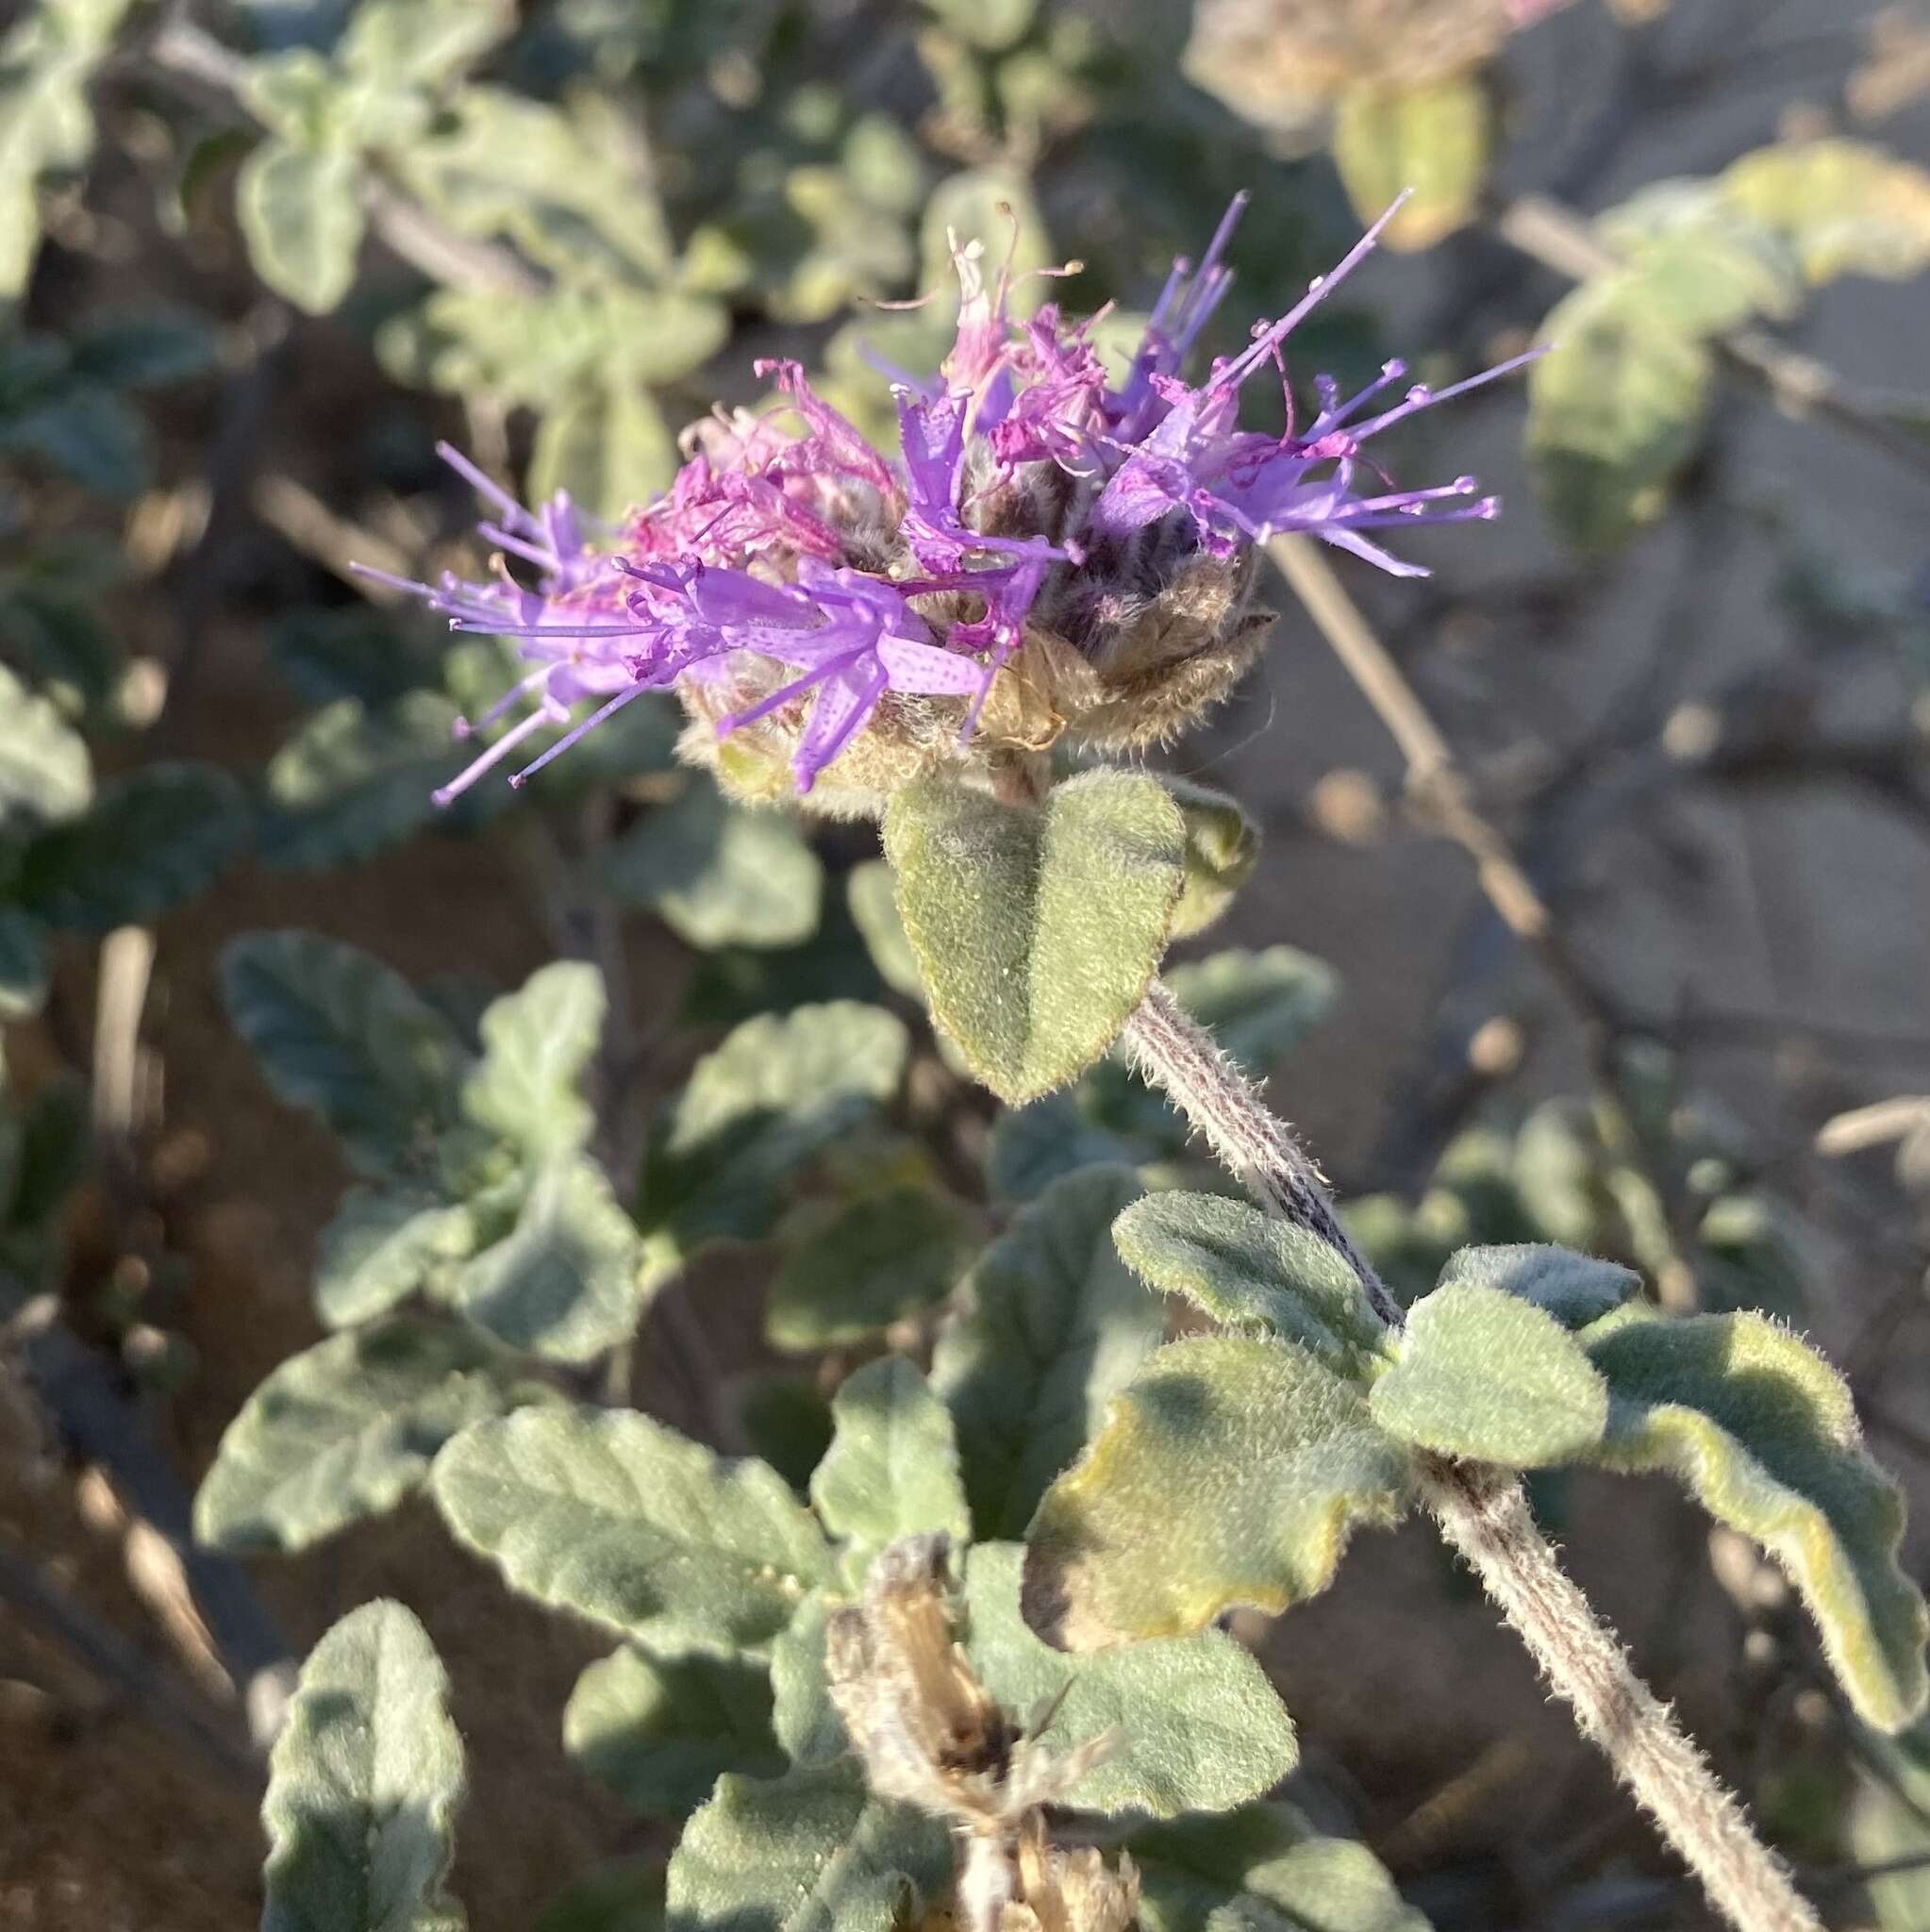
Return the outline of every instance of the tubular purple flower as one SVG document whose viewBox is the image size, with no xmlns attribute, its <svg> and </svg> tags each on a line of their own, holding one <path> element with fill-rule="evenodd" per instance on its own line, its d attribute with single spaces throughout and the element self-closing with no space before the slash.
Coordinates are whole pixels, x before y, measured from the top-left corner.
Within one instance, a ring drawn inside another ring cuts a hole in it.
<svg viewBox="0 0 1930 1932">
<path fill-rule="evenodd" d="M 874 810 L 892 786 L 932 769 L 1041 747 L 1062 734 L 1115 746 L 1163 737 L 1230 689 L 1256 651 L 1269 620 L 1249 608 L 1256 546 L 1281 531 L 1314 536 L 1398 575 L 1423 575 L 1370 540 L 1369 531 L 1491 517 L 1499 506 L 1470 478 L 1402 490 L 1362 453 L 1369 441 L 1417 412 L 1510 373 L 1522 357 L 1437 392 L 1417 385 L 1368 414 L 1406 375 L 1399 361 L 1351 398 L 1320 375 L 1312 422 L 1273 436 L 1239 428 L 1241 391 L 1268 364 L 1288 387 L 1283 346 L 1297 325 L 1371 254 L 1391 210 L 1283 317 L 1256 325 L 1247 347 L 1190 386 L 1180 372 L 1232 285 L 1223 257 L 1248 200 L 1237 197 L 1196 268 L 1176 261 L 1123 381 L 1112 387 L 1091 340 L 1092 320 L 1069 324 L 1052 303 L 1014 322 L 1008 275 L 988 290 L 979 244 L 953 248 L 960 292 L 957 341 L 933 381 L 895 380 L 899 447 L 887 456 L 817 392 L 797 362 L 758 363 L 776 391 L 770 413 L 718 413 L 685 434 L 687 461 L 663 497 L 592 536 L 565 494 L 528 509 L 447 445 L 439 451 L 491 507 L 478 529 L 493 548 L 486 581 L 424 584 L 367 572 L 448 617 L 452 628 L 510 639 L 528 671 L 496 707 L 457 735 L 491 734 L 519 705 L 528 708 L 436 796 L 446 803 L 545 728 L 594 708 L 510 779 L 519 784 L 644 691 L 675 689 L 694 721 L 682 748 L 741 796 L 771 796 L 773 761 L 783 760 L 786 786 L 832 810 Z"/>
</svg>

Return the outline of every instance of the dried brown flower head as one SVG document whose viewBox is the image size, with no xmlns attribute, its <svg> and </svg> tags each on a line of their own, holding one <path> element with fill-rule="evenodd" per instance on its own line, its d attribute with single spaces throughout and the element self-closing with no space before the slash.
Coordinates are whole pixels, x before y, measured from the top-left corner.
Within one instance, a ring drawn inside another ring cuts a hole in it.
<svg viewBox="0 0 1930 1932">
<path fill-rule="evenodd" d="M 1062 1800 L 1114 1747 L 1110 1733 L 1059 1754 L 1040 1742 L 1055 1713 L 1050 1706 L 1023 1729 L 986 1692 L 957 1639 L 961 1609 L 949 1565 L 949 1539 L 937 1534 L 900 1539 L 874 1557 L 860 1604 L 835 1612 L 827 1627 L 826 1658 L 831 1697 L 875 1793 L 915 1806 L 952 1824 L 964 1841 L 953 1913 L 968 1932 L 1124 1932 L 1137 1907 L 1137 1879 L 1128 1859 L 1108 1873 L 1098 1851 L 1055 1849 L 1046 1835 L 1042 1807 Z"/>
</svg>

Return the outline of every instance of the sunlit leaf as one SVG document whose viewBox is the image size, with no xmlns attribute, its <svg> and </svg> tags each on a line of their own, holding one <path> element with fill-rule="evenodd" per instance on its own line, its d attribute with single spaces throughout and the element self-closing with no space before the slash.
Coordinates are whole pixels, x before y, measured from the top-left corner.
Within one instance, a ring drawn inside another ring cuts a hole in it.
<svg viewBox="0 0 1930 1932">
<path fill-rule="evenodd" d="M 481 1058 L 463 1088 L 462 1108 L 468 1118 L 507 1139 L 534 1159 L 571 1153 L 587 1144 L 594 1126 L 594 1112 L 579 1089 L 601 1039 L 607 1003 L 602 973 L 593 965 L 579 961 L 559 961 L 537 971 L 518 991 L 494 1000 L 480 1019 Z"/>
<path fill-rule="evenodd" d="M 1470 222 L 1476 211 L 1489 169 L 1492 131 L 1487 87 L 1478 72 L 1468 72 L 1399 89 L 1376 82 L 1355 85 L 1339 98 L 1333 138 L 1333 155 L 1350 201 L 1363 224 L 1379 218 L 1405 190 L 1412 192 L 1382 235 L 1388 246 L 1423 252 Z"/>
<path fill-rule="evenodd" d="M 1277 1336 L 1304 1346 L 1342 1375 L 1356 1374 L 1386 1346 L 1385 1332 L 1352 1265 L 1331 1245 L 1299 1226 L 1224 1197 L 1181 1192 L 1148 1195 L 1123 1209 L 1113 1226 L 1121 1256 L 1150 1288 L 1186 1296 L 1224 1327 Z"/>
<path fill-rule="evenodd" d="M 257 1390 L 229 1426 L 195 1500 L 195 1532 L 201 1541 L 223 1549 L 301 1549 L 360 1518 L 385 1512 L 420 1486 L 439 1447 L 469 1424 L 505 1411 L 521 1395 L 500 1352 L 453 1327 L 399 1317 L 380 1325 L 336 1336 L 283 1362 Z"/>
<path fill-rule="evenodd" d="M 1804 295 L 1798 263 L 1786 238 L 1723 193 L 1718 181 L 1677 180 L 1655 183 L 1600 217 L 1596 225 L 1603 241 L 1641 281 L 1640 300 L 1656 323 L 1691 334 L 1716 334 L 1758 316 L 1784 321 L 1799 310 Z"/>
<path fill-rule="evenodd" d="M 1607 1434 L 1589 1459 L 1621 1471 L 1668 1470 L 1678 1475 L 1714 1517 L 1763 1545 L 1788 1572 L 1817 1621 L 1829 1659 L 1860 1714 L 1881 1729 L 1897 1730 L 1923 1709 L 1927 1693 L 1924 1649 L 1930 1627 L 1922 1594 L 1896 1564 L 1904 1520 L 1903 1497 L 1864 1452 L 1849 1390 L 1830 1365 L 1789 1330 L 1755 1313 L 1628 1321 L 1625 1313 L 1604 1324 L 1598 1339 L 1583 1338 L 1613 1397 Z"/>
<path fill-rule="evenodd" d="M 1587 549 L 1611 546 L 1661 512 L 1671 478 L 1694 452 L 1703 435 L 1713 373 L 1710 352 L 1701 342 L 1659 322 L 1650 310 L 1639 276 L 1609 274 L 1584 285 L 1559 303 L 1542 325 L 1542 338 L 1556 345 L 1529 370 L 1529 453 L 1539 493 L 1552 521 L 1568 540 Z"/>
<path fill-rule="evenodd" d="M 834 1580 L 832 1555 L 815 1523 L 774 1472 L 757 1461 L 728 1462 L 638 1412 L 583 1410 L 526 1412 L 470 1429 L 444 1448 L 433 1467 L 432 1492 L 460 1541 L 497 1563 L 513 1589 L 615 1628 L 661 1657 L 698 1652 L 728 1657 L 761 1649 L 781 1630 L 809 1589 Z"/>
<path fill-rule="evenodd" d="M 634 1331 L 653 1282 L 645 1273 L 641 1238 L 597 1163 L 584 1157 L 558 1154 L 536 1171 L 510 1232 L 456 1270 L 440 1291 L 450 1306 L 511 1346 L 563 1362 L 581 1363 L 627 1339 Z"/>
<path fill-rule="evenodd" d="M 1930 173 L 1872 144 L 1846 139 L 1827 138 L 1786 142 L 1744 155 L 1718 178 L 1723 196 L 1787 238 L 1795 248 L 1807 280 L 1822 284 L 1847 273 L 1905 280 L 1930 267 Z"/>
<path fill-rule="evenodd" d="M 832 1401 L 834 1433 L 830 1450 L 812 1476 L 810 1493 L 821 1521 L 833 1535 L 849 1541 L 861 1557 L 901 1535 L 942 1530 L 960 1541 L 969 1540 L 971 1525 L 960 1475 L 957 1445 L 951 1415 L 927 1388 L 916 1366 L 900 1356 L 887 1356 L 848 1376 Z"/>
<path fill-rule="evenodd" d="M 10 671 L 0 665 L 0 834 L 9 838 L 74 819 L 86 810 L 92 797 L 92 765 L 83 741 L 47 699 L 27 691 Z"/>
<path fill-rule="evenodd" d="M 264 142 L 243 162 L 236 182 L 236 210 L 256 271 L 269 287 L 311 314 L 334 309 L 352 286 L 366 220 L 360 199 L 359 165 L 355 155 L 341 150 L 292 146 L 275 139 Z"/>
<path fill-rule="evenodd" d="M 1413 1305 L 1399 1339 L 1396 1365 L 1373 1387 L 1369 1404 L 1375 1420 L 1398 1439 L 1437 1453 L 1521 1468 L 1547 1467 L 1573 1459 L 1600 1441 L 1608 1418 L 1609 1391 L 1579 1344 L 1551 1313 L 1502 1289 L 1465 1278 L 1447 1281 Z"/>
<path fill-rule="evenodd" d="M 1108 1813 L 1136 1811 L 1167 1818 L 1189 1810 L 1218 1810 L 1261 1795 L 1292 1770 L 1297 1755 L 1292 1725 L 1263 1669 L 1238 1641 L 1219 1630 L 1131 1644 L 1088 1657 L 1071 1657 L 1051 1649 L 1028 1629 L 1020 1613 L 1021 1547 L 990 1542 L 967 1553 L 964 1578 L 971 1659 L 987 1690 L 1010 1712 L 1054 1708 L 1050 1742 L 1068 1749 L 1114 1730 L 1118 1745 L 1067 1797 L 1079 1809 Z"/>
<path fill-rule="evenodd" d="M 421 1623 L 400 1604 L 380 1600 L 360 1607 L 334 1625 L 308 1657 L 272 1758 L 262 1817 L 269 1841 L 262 1932 L 460 1932 L 464 1914 L 443 1888 L 453 1851 L 454 1818 L 465 1782 L 461 1741 L 449 1713 L 447 1676 Z"/>
<path fill-rule="evenodd" d="M 444 1265 L 472 1252 L 476 1233 L 467 1208 L 416 1191 L 382 1192 L 354 1188 L 343 1199 L 320 1239 L 314 1286 L 316 1310 L 330 1328 L 345 1327 L 375 1318 L 424 1286 Z"/>
</svg>

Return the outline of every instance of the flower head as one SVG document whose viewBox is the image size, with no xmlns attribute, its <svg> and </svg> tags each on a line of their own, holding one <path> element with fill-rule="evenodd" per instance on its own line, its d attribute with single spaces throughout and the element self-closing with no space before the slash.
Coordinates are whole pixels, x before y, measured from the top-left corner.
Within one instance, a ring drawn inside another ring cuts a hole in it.
<svg viewBox="0 0 1930 1932">
<path fill-rule="evenodd" d="M 822 809 L 869 813 L 909 778 L 1071 738 L 1103 747 L 1162 738 L 1231 689 L 1256 653 L 1270 617 L 1250 608 L 1256 547 L 1277 532 L 1305 532 L 1400 575 L 1423 574 L 1382 549 L 1371 532 L 1494 515 L 1472 477 L 1403 491 L 1362 453 L 1369 441 L 1410 415 L 1514 368 L 1512 361 L 1439 392 L 1406 386 L 1399 361 L 1350 398 L 1321 376 L 1317 415 L 1276 435 L 1240 428 L 1240 394 L 1266 369 L 1287 386 L 1283 346 L 1294 328 L 1374 247 L 1384 218 L 1283 317 L 1256 325 L 1248 346 L 1190 385 L 1181 372 L 1232 282 L 1223 257 L 1246 202 L 1238 198 L 1197 267 L 1176 263 L 1123 381 L 1111 383 L 1085 322 L 1067 321 L 1054 304 L 1015 321 L 1007 275 L 987 286 L 979 244 L 953 248 L 961 291 L 957 342 L 931 382 L 898 381 L 899 448 L 887 456 L 816 393 L 797 363 L 762 363 L 779 404 L 770 414 L 721 413 L 686 432 L 687 461 L 666 494 L 592 540 L 566 496 L 527 510 L 451 449 L 441 452 L 494 509 L 479 528 L 495 548 L 487 582 L 391 583 L 422 597 L 456 628 L 512 638 L 529 672 L 481 726 L 524 703 L 528 710 L 437 796 L 446 801 L 506 758 L 534 731 L 575 718 L 574 727 L 510 779 L 520 783 L 641 691 L 674 688 L 693 721 L 682 748 L 742 797 L 807 792 Z"/>
</svg>

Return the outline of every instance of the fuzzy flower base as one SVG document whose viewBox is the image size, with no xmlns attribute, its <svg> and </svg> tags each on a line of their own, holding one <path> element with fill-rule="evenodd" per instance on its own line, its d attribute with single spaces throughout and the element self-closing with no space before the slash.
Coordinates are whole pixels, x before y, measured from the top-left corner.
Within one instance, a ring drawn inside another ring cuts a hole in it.
<svg viewBox="0 0 1930 1932">
<path fill-rule="evenodd" d="M 526 510 L 451 449 L 441 452 L 495 509 L 479 529 L 495 549 L 488 582 L 391 583 L 448 616 L 453 628 L 511 637 L 530 671 L 476 730 L 526 708 L 438 797 L 444 802 L 513 756 L 529 735 L 584 713 L 562 740 L 510 779 L 519 784 L 643 691 L 674 688 L 692 721 L 682 749 L 735 795 L 757 801 L 795 793 L 832 814 L 874 815 L 897 787 L 945 767 L 988 771 L 1002 754 L 1040 752 L 1061 738 L 1103 750 L 1166 739 L 1230 691 L 1256 655 L 1271 617 L 1250 606 L 1258 545 L 1276 532 L 1304 532 L 1403 575 L 1423 574 L 1379 547 L 1371 532 L 1493 516 L 1498 507 L 1466 475 L 1430 489 L 1398 490 L 1360 454 L 1372 438 L 1423 408 L 1506 373 L 1512 362 L 1438 392 L 1404 383 L 1399 361 L 1353 397 L 1319 377 L 1317 415 L 1277 436 L 1239 428 L 1240 391 L 1267 366 L 1286 384 L 1283 343 L 1306 314 L 1372 251 L 1387 216 L 1286 315 L 1255 326 L 1249 346 L 1190 386 L 1179 374 L 1231 282 L 1222 258 L 1245 203 L 1240 197 L 1197 267 L 1176 262 L 1123 383 L 1110 385 L 1086 322 L 1069 323 L 1052 304 L 1013 321 L 1007 279 L 987 290 L 977 244 L 954 251 L 961 291 L 957 341 L 935 380 L 897 379 L 900 450 L 887 457 L 815 393 L 796 363 L 760 363 L 783 401 L 769 414 L 719 414 L 686 433 L 689 458 L 668 493 L 594 541 L 566 497 Z"/>
</svg>

